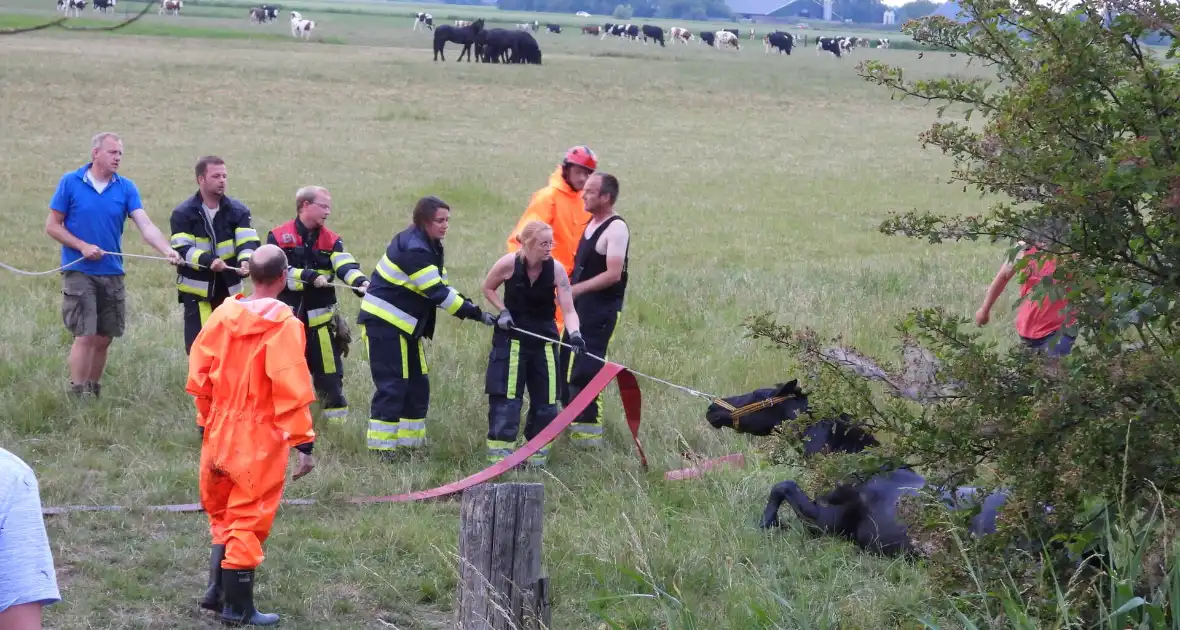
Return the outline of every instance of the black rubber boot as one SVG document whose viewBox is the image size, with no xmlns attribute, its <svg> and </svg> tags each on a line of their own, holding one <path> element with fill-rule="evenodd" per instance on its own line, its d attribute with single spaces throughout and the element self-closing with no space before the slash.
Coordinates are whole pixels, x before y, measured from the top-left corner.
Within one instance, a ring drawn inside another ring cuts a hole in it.
<svg viewBox="0 0 1180 630">
<path fill-rule="evenodd" d="M 271 626 L 279 624 L 279 615 L 271 613 L 261 613 L 255 608 L 253 598 L 254 570 L 222 569 L 222 580 L 224 592 L 224 606 L 221 613 L 220 619 L 223 624 L 234 626 L 252 625 L 259 626 Z"/>
<path fill-rule="evenodd" d="M 222 610 L 223 595 L 221 562 L 224 558 L 225 552 L 225 545 L 213 545 L 211 549 L 208 584 L 207 590 L 200 602 L 199 607 L 217 612 Z"/>
</svg>

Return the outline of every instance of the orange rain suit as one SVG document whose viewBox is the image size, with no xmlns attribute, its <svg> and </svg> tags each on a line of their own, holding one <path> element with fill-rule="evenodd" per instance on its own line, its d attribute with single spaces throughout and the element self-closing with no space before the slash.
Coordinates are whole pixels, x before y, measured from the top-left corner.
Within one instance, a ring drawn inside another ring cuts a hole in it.
<svg viewBox="0 0 1180 630">
<path fill-rule="evenodd" d="M 529 221 L 540 220 L 551 226 L 554 237 L 553 258 L 563 265 L 567 273 L 572 275 L 575 255 L 580 240 L 591 216 L 584 208 L 584 201 L 580 193 L 572 189 L 562 176 L 562 166 L 558 165 L 556 169 L 550 176 L 548 185 L 534 193 L 526 210 L 507 239 L 508 252 L 512 253 L 520 250 L 520 244 L 516 239 L 522 229 Z M 555 318 L 559 332 L 564 329 L 562 311 L 557 309 Z"/>
<path fill-rule="evenodd" d="M 289 448 L 307 444 L 302 450 L 309 452 L 315 437 L 309 406 L 316 398 L 304 351 L 306 341 L 304 326 L 287 305 L 275 299 L 261 298 L 242 301 L 240 293 L 216 308 L 196 338 L 191 351 L 186 391 L 195 397 L 198 425 L 204 428 L 199 477 L 201 503 L 210 520 L 213 545 L 226 545 L 222 569 L 254 570 L 264 559 L 262 545 L 268 536 L 281 499 Z"/>
</svg>

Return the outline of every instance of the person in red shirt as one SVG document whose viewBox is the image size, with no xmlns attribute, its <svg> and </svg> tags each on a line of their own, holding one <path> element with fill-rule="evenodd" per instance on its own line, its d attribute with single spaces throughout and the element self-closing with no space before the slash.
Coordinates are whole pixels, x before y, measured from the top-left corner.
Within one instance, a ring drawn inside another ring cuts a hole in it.
<svg viewBox="0 0 1180 630">
<path fill-rule="evenodd" d="M 1039 303 L 1031 300 L 1024 300 L 1019 305 L 1015 322 L 1015 328 L 1023 344 L 1032 350 L 1045 352 L 1050 356 L 1063 356 L 1071 352 L 1075 337 L 1061 331 L 1065 325 L 1074 323 L 1074 317 L 1069 311 L 1069 301 L 1064 299 L 1054 300 L 1044 296 Z M 976 324 L 982 327 L 990 321 L 990 310 L 1015 274 L 1015 262 L 1004 262 L 989 287 L 983 303 L 975 315 Z M 1050 256 L 1030 260 L 1022 275 L 1020 295 L 1023 299 L 1046 277 L 1052 277 L 1056 268 L 1056 260 Z M 1035 246 L 1028 246 L 1017 255 L 1017 260 L 1035 254 L 1039 249 Z"/>
</svg>

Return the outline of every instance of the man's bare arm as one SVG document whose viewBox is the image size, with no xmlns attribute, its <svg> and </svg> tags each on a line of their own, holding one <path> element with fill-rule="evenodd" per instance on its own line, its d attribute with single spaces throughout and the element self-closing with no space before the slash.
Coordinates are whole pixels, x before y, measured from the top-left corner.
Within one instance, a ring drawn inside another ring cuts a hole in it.
<svg viewBox="0 0 1180 630">
<path fill-rule="evenodd" d="M 131 212 L 130 216 L 140 232 L 143 239 L 146 243 L 171 260 L 173 258 L 178 258 L 178 256 L 171 246 L 170 242 L 148 216 L 145 210 L 140 208 Z"/>
<path fill-rule="evenodd" d="M 57 210 L 50 209 L 45 226 L 45 232 L 55 240 L 63 245 L 77 250 L 85 254 L 84 250 L 89 244 L 73 235 L 65 226 L 65 215 Z"/>
</svg>

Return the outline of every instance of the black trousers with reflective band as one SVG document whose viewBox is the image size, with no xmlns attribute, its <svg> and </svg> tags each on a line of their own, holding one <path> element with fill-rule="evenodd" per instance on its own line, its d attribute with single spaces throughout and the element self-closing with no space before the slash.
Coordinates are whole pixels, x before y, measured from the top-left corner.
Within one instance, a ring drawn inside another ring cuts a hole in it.
<svg viewBox="0 0 1180 630">
<path fill-rule="evenodd" d="M 560 352 L 561 371 L 565 375 L 561 401 L 565 407 L 576 397 L 603 367 L 602 361 L 585 356 L 574 357 L 571 350 L 563 346 Z M 608 360 L 608 346 L 613 338 L 619 315 L 618 311 L 599 312 L 589 309 L 584 317 L 580 311 L 581 334 L 586 343 L 586 352 Z M 582 440 L 601 442 L 602 434 L 601 424 L 603 404 L 601 392 L 578 416 L 571 426 L 571 436 L 575 441 Z M 567 330 L 561 339 L 565 343 L 570 342 Z"/>
<path fill-rule="evenodd" d="M 367 437 L 369 450 L 392 450 L 402 446 L 409 447 L 422 446 L 425 442 L 425 420 L 429 407 L 430 391 L 429 374 L 420 338 L 408 336 L 392 326 L 370 323 L 365 326 L 365 335 L 372 377 L 375 389 L 372 399 Z"/>
<path fill-rule="evenodd" d="M 186 354 L 189 354 L 197 336 L 214 309 L 221 305 L 229 295 L 215 295 L 212 301 L 186 299 L 183 303 L 184 337 Z"/>
<path fill-rule="evenodd" d="M 487 435 L 489 451 L 502 447 L 510 449 L 517 437 L 523 400 L 526 389 L 529 397 L 530 411 L 525 430 L 525 440 L 531 439 L 541 432 L 559 413 L 558 403 L 560 396 L 561 383 L 557 345 L 536 340 L 515 339 L 497 328 L 493 334 L 492 345 L 485 377 L 485 393 L 489 394 L 488 431 Z"/>
</svg>

